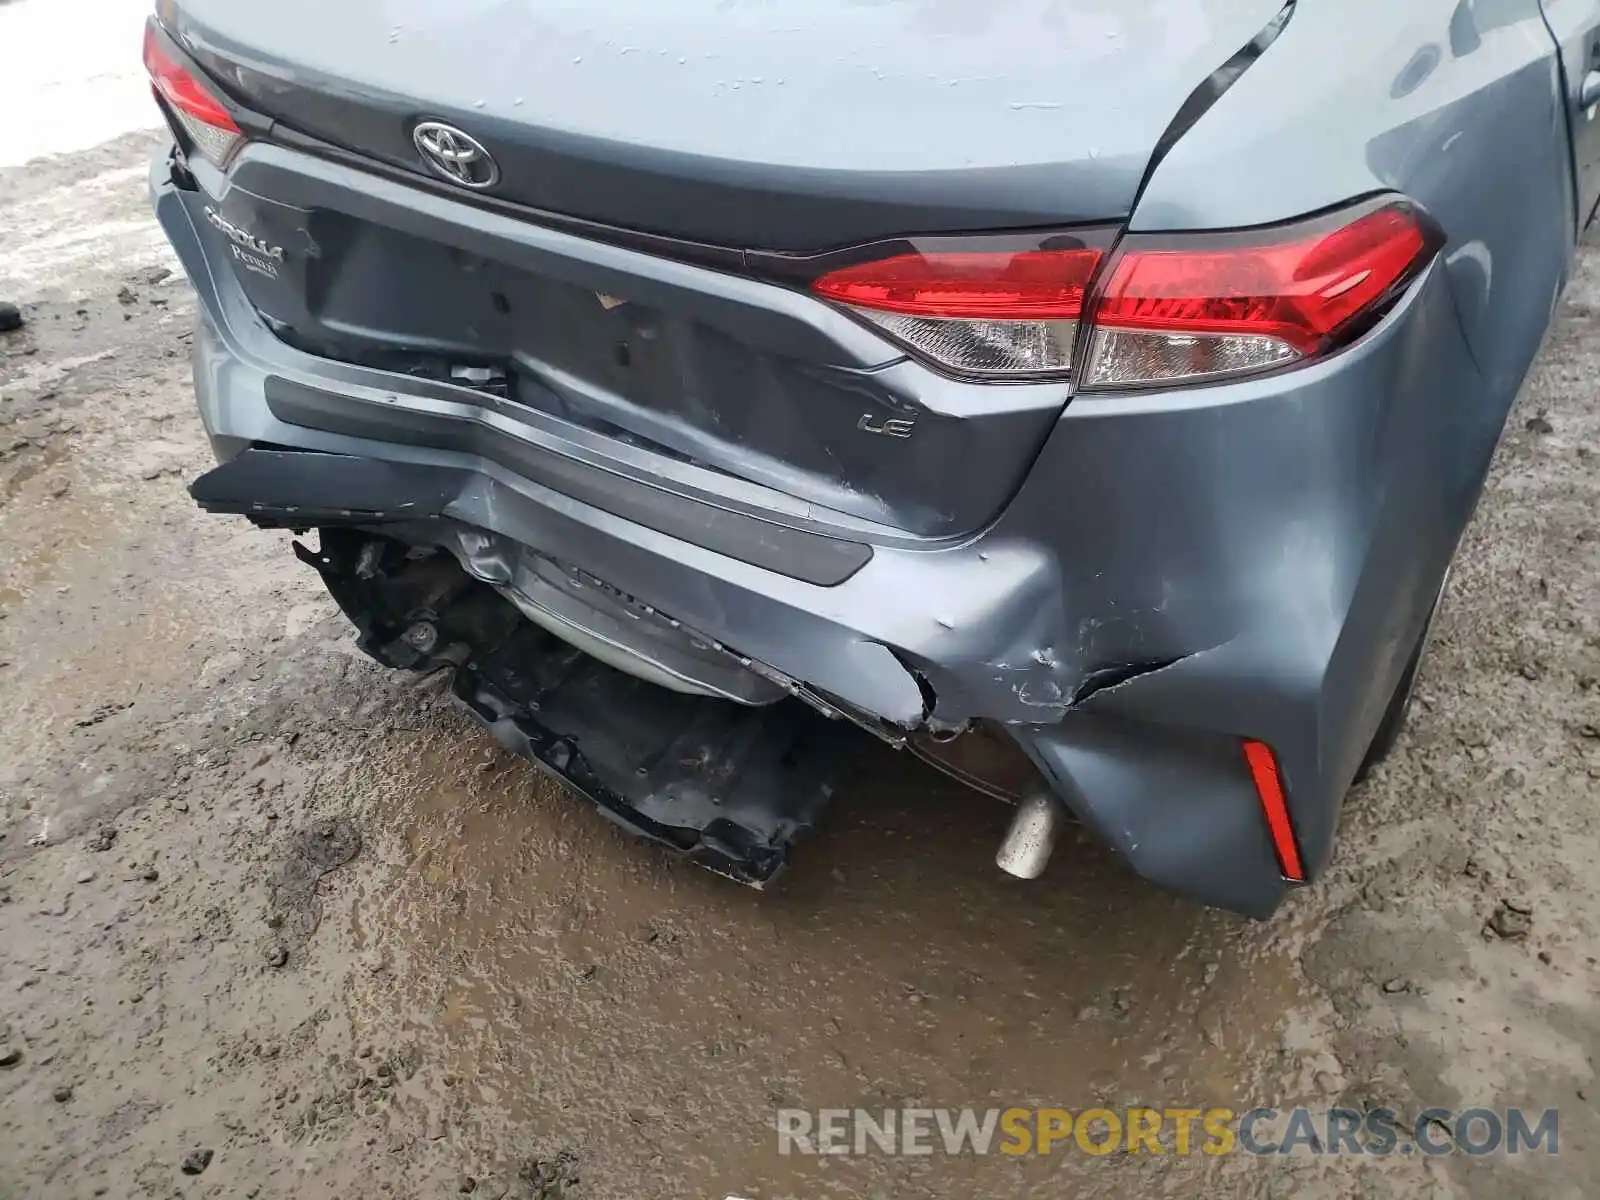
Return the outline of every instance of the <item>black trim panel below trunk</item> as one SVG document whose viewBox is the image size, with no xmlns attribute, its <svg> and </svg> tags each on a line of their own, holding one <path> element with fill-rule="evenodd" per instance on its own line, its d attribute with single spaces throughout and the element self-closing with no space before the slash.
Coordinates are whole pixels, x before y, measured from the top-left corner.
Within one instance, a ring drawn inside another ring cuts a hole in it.
<svg viewBox="0 0 1600 1200">
<path fill-rule="evenodd" d="M 584 465 L 529 443 L 516 441 L 471 421 L 393 409 L 269 376 L 265 386 L 269 406 L 280 420 L 331 432 L 480 455 L 554 491 L 624 519 L 712 551 L 808 583 L 831 587 L 851 577 L 873 557 L 871 547 L 776 525 Z M 191 496 L 208 511 L 245 514 L 265 523 L 301 527 L 329 520 L 366 519 L 381 511 L 392 521 L 437 517 L 474 473 L 467 469 L 425 466 L 335 454 L 319 454 L 255 447 L 207 473 L 191 486 Z"/>
</svg>

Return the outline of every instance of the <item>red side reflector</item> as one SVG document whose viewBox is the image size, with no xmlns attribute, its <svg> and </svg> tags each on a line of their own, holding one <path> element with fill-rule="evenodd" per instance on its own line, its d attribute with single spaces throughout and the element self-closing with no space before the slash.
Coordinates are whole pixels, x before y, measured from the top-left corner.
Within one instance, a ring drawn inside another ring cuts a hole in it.
<svg viewBox="0 0 1600 1200">
<path fill-rule="evenodd" d="M 1288 881 L 1305 882 L 1305 876 L 1288 811 L 1276 759 L 1270 747 L 1261 741 L 1244 740 L 1243 752 L 1255 785 L 1283 875 Z"/>
<path fill-rule="evenodd" d="M 1113 263 L 1092 317 L 1096 327 L 1213 335 L 1254 335 L 1276 339 L 1306 356 L 1322 351 L 1340 328 L 1410 279 L 1436 246 L 1434 236 L 1410 205 L 1397 201 L 1370 212 L 1345 226 L 1307 234 L 1304 227 L 1210 235 L 1128 236 Z"/>
<path fill-rule="evenodd" d="M 858 308 L 921 317 L 1010 321 L 1077 320 L 1083 309 L 1085 292 L 1102 254 L 1098 249 L 1083 247 L 1062 250 L 974 251 L 955 250 L 905 253 L 882 259 L 850 265 L 826 273 L 812 283 L 812 289 L 823 297 Z"/>
<path fill-rule="evenodd" d="M 187 70 L 174 61 L 162 45 L 152 22 L 146 26 L 143 49 L 144 62 L 155 89 L 179 113 L 212 128 L 236 135 L 243 132 L 219 101 Z"/>
</svg>

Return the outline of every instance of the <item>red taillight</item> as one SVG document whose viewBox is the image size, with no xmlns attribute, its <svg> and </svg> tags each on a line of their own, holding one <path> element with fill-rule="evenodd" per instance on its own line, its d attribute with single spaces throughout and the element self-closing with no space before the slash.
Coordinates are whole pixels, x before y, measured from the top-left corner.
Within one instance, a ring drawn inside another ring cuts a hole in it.
<svg viewBox="0 0 1600 1200">
<path fill-rule="evenodd" d="M 1331 229 L 1325 221 L 1278 230 L 1227 234 L 1125 238 L 1109 268 L 1093 310 L 1094 337 L 1085 386 L 1115 387 L 1240 374 L 1310 358 L 1339 344 L 1339 334 L 1394 294 L 1428 258 L 1438 243 L 1411 205 L 1395 201 Z"/>
<path fill-rule="evenodd" d="M 933 239 L 901 244 L 901 252 L 828 270 L 810 283 L 815 294 L 845 305 L 893 337 L 939 363 L 965 373 L 998 377 L 1063 373 L 1070 368 L 1088 288 L 1110 237 L 1093 244 L 1075 236 L 1021 236 Z"/>
<path fill-rule="evenodd" d="M 166 102 L 198 149 L 217 165 L 221 166 L 242 138 L 242 131 L 224 106 L 192 73 L 177 62 L 163 44 L 152 20 L 146 24 L 143 52 L 144 62 L 157 95 Z"/>
<path fill-rule="evenodd" d="M 1260 741 L 1244 740 L 1243 751 L 1284 878 L 1293 882 L 1304 882 L 1305 875 L 1289 814 L 1285 795 L 1275 755 L 1269 746 Z"/>
<path fill-rule="evenodd" d="M 994 249 L 997 238 L 925 238 L 904 252 L 827 271 L 810 283 L 814 293 L 843 304 L 930 359 L 966 373 L 981 375 L 1064 374 L 1071 368 L 1079 327 L 1090 337 L 1083 386 L 1093 388 L 1131 388 L 1237 376 L 1300 362 L 1338 347 L 1355 336 L 1424 267 L 1443 240 L 1425 216 L 1403 199 L 1364 202 L 1355 209 L 1278 227 L 1222 233 L 1125 236 L 1095 282 L 1105 251 L 1105 231 L 1090 231 L 1085 241 L 1065 233 Z"/>
<path fill-rule="evenodd" d="M 1101 256 L 1099 249 L 1077 248 L 1062 250 L 912 252 L 836 269 L 813 282 L 817 294 L 855 307 L 897 314 L 955 319 L 1048 320 L 1078 320 L 1082 310 L 1087 288 Z"/>
</svg>

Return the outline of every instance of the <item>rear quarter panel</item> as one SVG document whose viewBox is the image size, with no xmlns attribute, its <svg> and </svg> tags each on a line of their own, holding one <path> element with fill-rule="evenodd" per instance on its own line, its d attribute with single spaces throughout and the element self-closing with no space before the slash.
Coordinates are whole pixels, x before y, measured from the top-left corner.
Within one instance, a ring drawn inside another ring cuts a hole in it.
<svg viewBox="0 0 1600 1200">
<path fill-rule="evenodd" d="M 1458 324 L 1460 336 L 1413 336 L 1378 393 L 1350 391 L 1345 402 L 1365 422 L 1363 436 L 1288 447 L 1259 439 L 1252 451 L 1262 463 L 1298 454 L 1311 477 L 1337 471 L 1347 482 L 1334 506 L 1311 522 L 1331 535 L 1321 556 L 1289 579 L 1272 577 L 1270 552 L 1254 557 L 1244 587 L 1275 596 L 1281 616 L 1261 619 L 1267 659 L 1316 661 L 1320 678 L 1305 683 L 1314 726 L 1290 766 L 1291 805 L 1314 867 L 1325 858 L 1337 805 L 1428 616 L 1447 566 L 1479 496 L 1501 428 L 1548 327 L 1571 265 L 1575 236 L 1572 162 L 1556 47 L 1533 0 L 1301 0 L 1284 33 L 1178 143 L 1152 173 L 1130 225 L 1135 230 L 1202 230 L 1278 222 L 1385 189 L 1401 192 L 1424 204 L 1446 231 L 1448 242 L 1421 291 L 1439 301 L 1415 309 Z M 1250 487 L 1240 480 L 1229 486 L 1233 524 L 1247 523 Z M 1124 702 L 1159 720 L 1156 701 L 1130 684 Z M 1096 401 L 1080 397 L 1067 416 L 1085 418 Z M 1295 773 L 1318 784 L 1295 791 Z"/>
<path fill-rule="evenodd" d="M 1131 223 L 1134 230 L 1222 228 L 1281 221 L 1384 188 L 1405 193 L 1425 205 L 1450 235 L 1445 259 L 1462 324 L 1493 402 L 1505 412 L 1543 337 L 1568 272 L 1575 238 L 1570 154 L 1557 52 L 1536 0 L 1301 0 L 1283 35 L 1167 154 L 1147 183 Z"/>
</svg>

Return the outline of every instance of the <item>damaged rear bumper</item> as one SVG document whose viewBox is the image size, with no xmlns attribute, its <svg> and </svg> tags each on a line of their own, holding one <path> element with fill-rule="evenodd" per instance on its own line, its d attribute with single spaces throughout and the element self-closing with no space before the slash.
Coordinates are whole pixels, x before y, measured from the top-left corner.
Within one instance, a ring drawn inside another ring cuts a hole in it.
<svg viewBox="0 0 1600 1200">
<path fill-rule="evenodd" d="M 1288 890 L 1239 743 L 1257 738 L 1275 749 L 1302 858 L 1312 877 L 1328 859 L 1338 807 L 1422 627 L 1482 481 L 1505 408 L 1488 400 L 1465 349 L 1443 274 L 1435 270 L 1359 345 L 1329 361 L 1278 377 L 1156 395 L 1079 399 L 1066 408 L 1025 484 L 990 529 L 958 542 L 921 539 L 805 508 L 756 514 L 706 503 L 687 470 L 650 479 L 596 458 L 580 434 L 528 419 L 467 390 L 323 360 L 284 346 L 262 325 L 224 269 L 213 273 L 183 207 L 157 187 L 157 210 L 201 297 L 194 366 L 201 413 L 223 465 L 194 485 L 203 506 L 293 528 L 326 525 L 378 528 L 406 543 L 460 547 L 461 530 L 491 539 L 498 554 L 530 553 L 567 563 L 745 657 L 889 728 L 952 730 L 979 719 L 1005 725 L 1065 804 L 1149 879 L 1211 905 L 1267 916 Z"/>
</svg>

